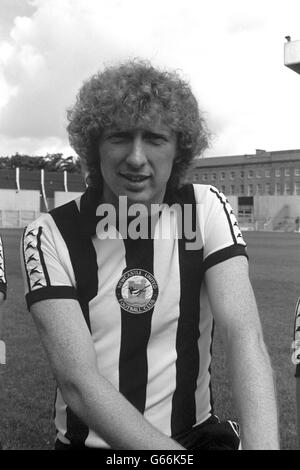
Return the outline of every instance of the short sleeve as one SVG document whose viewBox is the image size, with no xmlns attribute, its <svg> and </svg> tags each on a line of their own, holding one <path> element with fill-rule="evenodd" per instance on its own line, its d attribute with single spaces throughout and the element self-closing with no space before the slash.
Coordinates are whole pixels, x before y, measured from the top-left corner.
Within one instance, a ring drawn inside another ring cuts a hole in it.
<svg viewBox="0 0 300 470">
<path fill-rule="evenodd" d="M 69 256 L 67 247 L 52 219 L 48 214 L 45 214 L 27 227 L 24 232 L 21 244 L 21 260 L 25 290 L 25 295 L 28 308 L 37 301 L 54 298 L 77 298 L 76 288 L 73 270 Z"/>
<path fill-rule="evenodd" d="M 7 287 L 6 272 L 5 265 L 4 250 L 2 240 L 0 236 L 0 293 L 1 291 L 4 295 L 4 298 L 6 298 L 7 291 Z"/>
<path fill-rule="evenodd" d="M 296 306 L 295 310 L 294 329 L 293 335 L 292 350 L 292 361 L 294 365 L 296 365 L 295 377 L 300 377 L 300 298 L 299 296 Z"/>
<path fill-rule="evenodd" d="M 203 219 L 202 223 L 203 249 L 204 265 L 206 269 L 221 262 L 233 257 L 242 255 L 248 257 L 246 247 L 246 243 L 244 239 L 233 210 L 226 196 L 218 191 L 214 186 L 205 186 L 205 190 L 202 190 L 202 195 L 198 194 L 197 201 L 202 207 L 201 211 Z M 197 193 L 197 184 L 195 190 Z"/>
</svg>

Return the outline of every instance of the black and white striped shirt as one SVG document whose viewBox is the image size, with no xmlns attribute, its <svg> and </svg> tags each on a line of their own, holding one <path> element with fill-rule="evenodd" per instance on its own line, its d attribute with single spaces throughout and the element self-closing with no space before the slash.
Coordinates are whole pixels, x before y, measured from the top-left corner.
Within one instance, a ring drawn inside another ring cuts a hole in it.
<svg viewBox="0 0 300 470">
<path fill-rule="evenodd" d="M 99 370 L 154 426 L 167 435 L 174 436 L 206 420 L 213 413 L 210 370 L 213 323 L 204 279 L 205 271 L 213 265 L 239 255 L 246 255 L 246 246 L 231 208 L 225 196 L 212 186 L 202 185 L 188 185 L 166 198 L 167 204 L 160 215 L 160 224 L 169 226 L 170 236 L 164 238 L 156 234 L 150 238 L 133 240 L 129 238 L 101 239 L 97 230 L 99 219 L 96 215 L 98 201 L 93 191 L 88 190 L 80 198 L 41 216 L 25 230 L 23 241 L 23 263 L 26 297 L 28 308 L 36 301 L 52 298 L 78 299 L 95 346 Z M 74 415 L 64 402 L 58 389 L 55 406 L 55 422 L 61 442 L 84 444 L 91 447 L 107 447 L 106 443 Z M 186 203 L 192 206 L 193 225 L 200 233 L 200 245 L 195 249 L 187 249 L 187 237 L 178 233 L 180 213 L 170 216 L 170 203 L 177 203 L 182 209 Z"/>
</svg>

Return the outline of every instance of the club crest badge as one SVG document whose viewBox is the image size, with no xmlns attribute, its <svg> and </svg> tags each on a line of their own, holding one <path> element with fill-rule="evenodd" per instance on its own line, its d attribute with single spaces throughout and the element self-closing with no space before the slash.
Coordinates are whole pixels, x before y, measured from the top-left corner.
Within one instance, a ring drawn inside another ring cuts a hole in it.
<svg viewBox="0 0 300 470">
<path fill-rule="evenodd" d="M 124 273 L 118 282 L 116 288 L 116 297 L 121 307 L 126 311 L 133 314 L 139 314 L 148 311 L 154 307 L 158 296 L 158 285 L 153 275 L 142 269 L 132 269 L 125 272 Z"/>
</svg>

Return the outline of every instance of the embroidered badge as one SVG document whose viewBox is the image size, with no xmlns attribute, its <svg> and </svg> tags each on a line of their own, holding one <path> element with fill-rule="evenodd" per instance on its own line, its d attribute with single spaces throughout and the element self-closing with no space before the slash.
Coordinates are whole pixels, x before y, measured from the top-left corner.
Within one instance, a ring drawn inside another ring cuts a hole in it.
<svg viewBox="0 0 300 470">
<path fill-rule="evenodd" d="M 158 285 L 153 275 L 142 269 L 132 269 L 125 272 L 117 283 L 116 290 L 116 297 L 121 307 L 128 312 L 135 314 L 146 312 L 153 308 L 156 302 L 158 295 Z"/>
</svg>

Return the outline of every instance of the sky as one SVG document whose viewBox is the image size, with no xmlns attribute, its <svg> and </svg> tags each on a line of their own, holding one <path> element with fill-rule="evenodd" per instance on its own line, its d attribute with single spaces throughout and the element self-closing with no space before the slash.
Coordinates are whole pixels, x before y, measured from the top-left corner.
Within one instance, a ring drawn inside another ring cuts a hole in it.
<svg viewBox="0 0 300 470">
<path fill-rule="evenodd" d="M 106 66 L 137 57 L 150 60 L 155 66 L 178 71 L 190 84 L 212 134 L 211 144 L 204 156 L 251 154 L 257 149 L 272 151 L 300 148 L 299 114 L 300 104 L 300 76 L 283 65 L 285 36 L 290 35 L 293 40 L 300 40 L 300 0 L 71 0 L 0 0 L 0 156 L 19 154 L 40 155 L 59 152 L 66 156 L 75 154 L 69 145 L 66 130 L 66 109 L 74 103 L 77 92 L 83 81 Z"/>
</svg>

